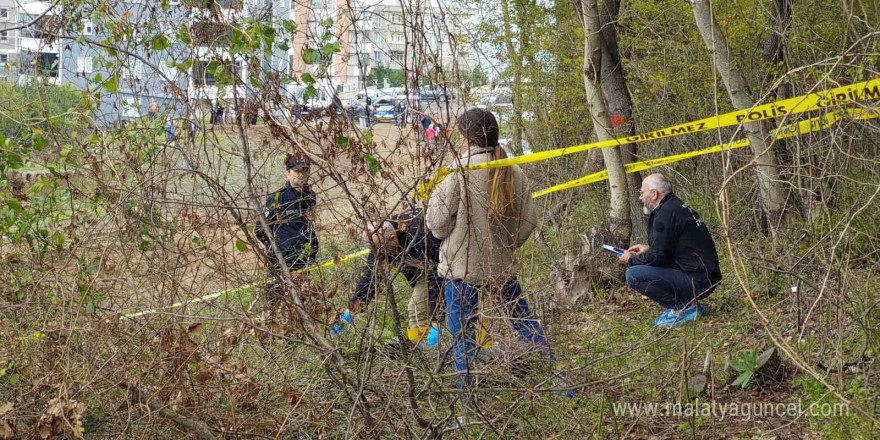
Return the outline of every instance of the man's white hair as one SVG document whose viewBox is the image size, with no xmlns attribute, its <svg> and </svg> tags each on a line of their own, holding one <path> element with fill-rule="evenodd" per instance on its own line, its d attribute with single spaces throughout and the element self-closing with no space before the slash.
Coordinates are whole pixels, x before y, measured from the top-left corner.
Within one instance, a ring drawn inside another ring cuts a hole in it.
<svg viewBox="0 0 880 440">
<path fill-rule="evenodd" d="M 647 177 L 648 183 L 648 188 L 656 190 L 663 195 L 673 192 L 673 185 L 664 175 L 660 174 L 654 174 Z"/>
</svg>

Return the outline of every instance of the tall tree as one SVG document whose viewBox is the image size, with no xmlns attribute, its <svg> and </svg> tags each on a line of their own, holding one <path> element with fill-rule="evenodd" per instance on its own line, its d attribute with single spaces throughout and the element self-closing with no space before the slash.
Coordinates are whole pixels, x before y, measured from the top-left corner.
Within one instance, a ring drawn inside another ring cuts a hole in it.
<svg viewBox="0 0 880 440">
<path fill-rule="evenodd" d="M 601 89 L 602 45 L 602 36 L 600 26 L 599 13 L 596 0 L 575 0 L 584 35 L 584 53 L 583 76 L 585 91 L 597 138 L 601 141 L 615 139 L 612 129 L 605 97 Z M 628 196 L 626 176 L 619 147 L 602 149 L 603 159 L 609 176 L 610 208 L 605 227 L 612 240 L 623 245 L 629 243 L 631 228 L 631 219 L 630 202 Z"/>
<path fill-rule="evenodd" d="M 710 0 L 690 0 L 695 20 L 700 33 L 711 55 L 717 72 L 721 77 L 734 107 L 739 110 L 753 107 L 755 102 L 751 95 L 748 85 L 741 71 L 731 58 L 730 51 L 727 41 L 713 14 Z M 743 124 L 750 143 L 751 149 L 755 157 L 756 173 L 762 209 L 766 217 L 771 234 L 775 235 L 777 225 L 785 213 L 785 196 L 784 183 L 781 179 L 776 156 L 770 150 L 767 131 L 761 122 Z"/>
<path fill-rule="evenodd" d="M 602 2 L 599 21 L 603 43 L 602 47 L 601 68 L 601 83 L 610 116 L 610 124 L 615 138 L 621 138 L 635 135 L 635 126 L 633 120 L 633 106 L 621 58 L 617 35 L 617 24 L 622 0 L 606 0 Z M 627 175 L 628 190 L 630 203 L 632 226 L 634 234 L 643 234 L 645 220 L 641 212 L 638 192 L 641 184 L 641 173 L 633 173 Z M 623 163 L 636 162 L 636 144 L 626 144 L 621 147 L 620 155 Z"/>
<path fill-rule="evenodd" d="M 511 143 L 510 148 L 517 153 L 521 151 L 522 139 L 523 86 L 522 74 L 523 70 L 523 51 L 527 42 L 528 34 L 524 29 L 518 27 L 518 35 L 514 36 L 513 24 L 525 21 L 516 19 L 513 14 L 521 16 L 527 13 L 521 3 L 511 10 L 510 0 L 501 0 L 502 14 L 502 36 L 507 54 L 509 70 L 512 77 L 511 90 L 511 98 L 513 106 L 510 122 L 511 128 Z M 516 43 L 517 39 L 519 43 L 518 48 Z"/>
</svg>

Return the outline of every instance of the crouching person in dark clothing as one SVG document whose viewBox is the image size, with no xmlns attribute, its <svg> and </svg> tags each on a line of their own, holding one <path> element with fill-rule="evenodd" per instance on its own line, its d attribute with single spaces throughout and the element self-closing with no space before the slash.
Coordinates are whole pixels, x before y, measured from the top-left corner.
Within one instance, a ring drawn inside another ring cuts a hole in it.
<svg viewBox="0 0 880 440">
<path fill-rule="evenodd" d="M 620 262 L 629 266 L 626 272 L 626 278 L 628 285 L 668 310 L 655 319 L 655 326 L 672 327 L 708 314 L 706 307 L 697 302 L 712 293 L 722 279 L 716 247 L 707 227 L 698 214 L 673 194 L 671 184 L 662 174 L 653 174 L 643 180 L 640 193 L 644 213 L 649 216 L 647 227 L 648 245 L 640 244 L 632 246 L 619 257 Z"/>
<path fill-rule="evenodd" d="M 278 261 L 270 243 L 268 236 L 258 223 L 255 229 L 256 235 L 266 247 L 267 257 L 271 266 L 270 272 L 283 270 L 296 271 L 307 267 L 315 262 L 319 245 L 313 224 L 309 218 L 313 214 L 316 203 L 316 196 L 307 185 L 310 169 L 309 162 L 305 159 L 288 154 L 285 160 L 287 182 L 284 187 L 268 196 L 263 212 L 266 221 L 274 236 L 279 250 L 285 259 L 282 263 Z M 266 290 L 269 301 L 273 303 L 283 301 L 285 289 L 271 281 Z"/>
<path fill-rule="evenodd" d="M 424 213 L 419 208 L 412 208 L 388 220 L 371 224 L 363 234 L 363 239 L 372 245 L 364 270 L 349 302 L 349 308 L 340 315 L 339 323 L 333 325 L 332 332 L 336 336 L 344 331 L 343 325 L 352 323 L 354 314 L 359 313 L 375 296 L 377 288 L 384 289 L 384 279 L 379 275 L 383 272 L 393 274 L 399 269 L 413 290 L 408 306 L 409 317 L 407 339 L 413 342 L 423 342 L 428 346 L 435 346 L 439 339 L 443 316 L 442 307 L 438 302 L 443 285 L 443 279 L 437 276 L 437 265 L 439 261 L 439 250 L 441 241 L 426 231 Z M 378 268 L 379 263 L 387 265 L 386 271 Z"/>
</svg>

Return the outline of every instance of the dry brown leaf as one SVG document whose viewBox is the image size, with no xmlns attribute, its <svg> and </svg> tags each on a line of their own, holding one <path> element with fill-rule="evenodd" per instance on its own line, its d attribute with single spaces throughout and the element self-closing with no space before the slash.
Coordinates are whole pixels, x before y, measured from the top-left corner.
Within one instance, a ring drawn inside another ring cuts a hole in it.
<svg viewBox="0 0 880 440">
<path fill-rule="evenodd" d="M 299 391 L 292 387 L 286 386 L 280 390 L 280 393 L 291 406 L 295 410 L 299 408 L 302 404 L 306 403 L 306 401 L 299 392 Z"/>
<path fill-rule="evenodd" d="M 204 334 L 204 324 L 202 323 L 195 323 L 191 325 L 190 325 L 187 330 L 188 334 L 193 337 L 198 337 Z"/>
<path fill-rule="evenodd" d="M 193 379 L 198 383 L 204 383 L 209 381 L 214 378 L 214 376 L 211 372 L 206 369 L 201 369 L 198 373 L 194 375 Z"/>
<path fill-rule="evenodd" d="M 160 349 L 169 352 L 173 351 L 174 347 L 174 335 L 173 331 L 171 327 L 166 327 L 163 334 L 160 344 Z"/>
<path fill-rule="evenodd" d="M 224 345 L 228 347 L 236 345 L 238 343 L 239 339 L 238 335 L 236 330 L 230 328 L 223 331 L 223 337 Z"/>
<path fill-rule="evenodd" d="M 7 419 L 7 415 L 11 412 L 13 408 L 12 402 L 0 405 L 0 439 L 6 440 L 11 439 L 15 437 L 15 431 L 12 426 L 11 422 Z"/>
</svg>

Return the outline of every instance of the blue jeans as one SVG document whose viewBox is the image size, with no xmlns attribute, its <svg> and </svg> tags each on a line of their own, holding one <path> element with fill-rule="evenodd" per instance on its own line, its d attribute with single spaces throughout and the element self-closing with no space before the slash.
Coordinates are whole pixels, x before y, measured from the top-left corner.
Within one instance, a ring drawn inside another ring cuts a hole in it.
<svg viewBox="0 0 880 440">
<path fill-rule="evenodd" d="M 454 371 L 459 374 L 456 379 L 456 386 L 461 389 L 467 381 L 468 362 L 476 352 L 475 328 L 479 317 L 475 314 L 478 301 L 478 294 L 482 287 L 468 284 L 460 280 L 454 280 L 446 279 L 444 287 L 448 329 L 453 338 Z M 512 324 L 520 338 L 541 345 L 547 345 L 546 337 L 543 329 L 538 319 L 529 308 L 528 303 L 522 293 L 522 289 L 517 279 L 513 278 L 506 283 L 501 289 L 490 289 L 491 294 L 499 294 L 504 302 L 505 309 L 512 319 Z"/>
<path fill-rule="evenodd" d="M 707 296 L 714 288 L 709 281 L 698 278 L 693 278 L 685 272 L 673 267 L 659 267 L 644 265 L 630 266 L 626 272 L 626 281 L 630 287 L 646 296 L 665 308 L 678 310 L 684 308 L 697 299 Z"/>
</svg>

